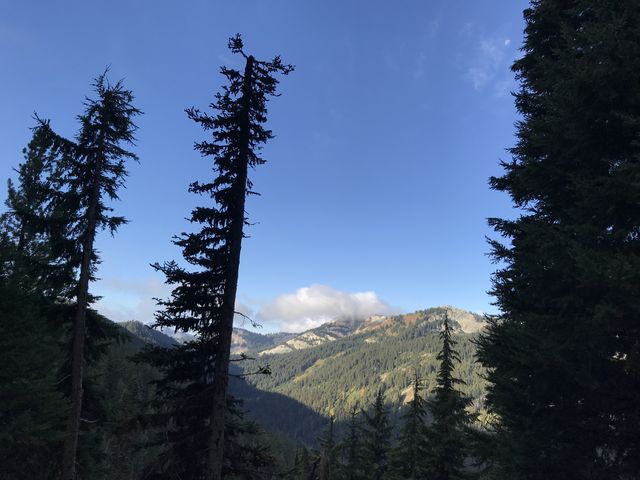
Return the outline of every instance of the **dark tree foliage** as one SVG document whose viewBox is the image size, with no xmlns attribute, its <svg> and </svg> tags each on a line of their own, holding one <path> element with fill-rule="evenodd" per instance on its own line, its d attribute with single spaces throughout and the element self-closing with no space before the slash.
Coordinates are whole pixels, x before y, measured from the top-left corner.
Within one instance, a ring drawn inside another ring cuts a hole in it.
<svg viewBox="0 0 640 480">
<path fill-rule="evenodd" d="M 393 461 L 394 469 L 401 478 L 406 479 L 419 479 L 424 477 L 424 463 L 428 452 L 427 434 L 425 422 L 427 417 L 427 407 L 426 402 L 420 395 L 420 391 L 423 388 L 419 377 L 416 370 L 413 385 L 413 397 L 408 406 L 408 410 L 403 414 L 400 434 L 398 440 L 398 444 L 394 450 Z"/>
<path fill-rule="evenodd" d="M 167 283 L 174 286 L 170 299 L 158 302 L 163 310 L 157 314 L 157 326 L 198 334 L 198 340 L 177 349 L 176 360 L 182 371 L 167 372 L 168 378 L 182 381 L 210 401 L 208 413 L 199 409 L 190 420 L 192 427 L 186 428 L 176 425 L 184 436 L 191 435 L 209 437 L 208 441 L 199 441 L 192 454 L 204 455 L 205 460 L 193 462 L 203 467 L 207 478 L 219 479 L 223 468 L 223 453 L 230 349 L 241 246 L 245 216 L 245 199 L 252 191 L 247 169 L 266 163 L 259 155 L 260 147 L 273 136 L 265 127 L 268 99 L 276 94 L 277 80 L 275 74 L 287 74 L 293 69 L 276 57 L 270 61 L 260 61 L 244 53 L 241 38 L 237 35 L 228 42 L 232 52 L 243 56 L 246 60 L 244 72 L 222 66 L 221 72 L 228 82 L 210 106 L 218 114 L 213 117 L 194 108 L 187 109 L 188 116 L 212 134 L 211 140 L 196 143 L 195 149 L 212 161 L 216 176 L 208 182 L 192 182 L 189 191 L 209 197 L 210 203 L 191 212 L 190 222 L 202 226 L 198 232 L 181 234 L 174 242 L 182 249 L 184 260 L 194 268 L 190 270 L 173 261 L 153 266 L 165 274 Z"/>
<path fill-rule="evenodd" d="M 512 65 L 521 85 L 514 99 L 522 120 L 517 123 L 517 141 L 511 161 L 503 163 L 504 176 L 491 178 L 491 187 L 509 194 L 523 214 L 515 220 L 491 219 L 490 223 L 508 242 L 491 241 L 494 258 L 504 266 L 494 274 L 493 293 L 501 313 L 491 319 L 488 331 L 479 341 L 479 358 L 489 370 L 489 404 L 497 416 L 497 460 L 506 479 L 601 479 L 638 478 L 640 465 L 640 261 L 640 2 L 619 0 L 534 0 L 524 14 L 526 22 L 523 57 Z"/>
<path fill-rule="evenodd" d="M 69 256 L 73 249 L 73 241 L 66 238 L 66 228 L 69 223 L 62 204 L 60 191 L 62 170 L 48 121 L 38 119 L 38 125 L 32 129 L 32 139 L 23 151 L 25 161 L 17 168 L 18 178 L 17 186 L 9 178 L 6 204 L 7 210 L 0 217 L 0 274 L 5 278 L 11 278 L 11 282 L 23 291 L 54 300 L 67 295 L 75 272 Z"/>
<path fill-rule="evenodd" d="M 316 475 L 319 461 L 319 457 L 312 458 L 313 456 L 306 447 L 303 446 L 296 454 L 293 470 L 286 475 L 285 478 L 293 480 L 316 480 Z"/>
<path fill-rule="evenodd" d="M 358 417 L 358 411 L 355 407 L 351 412 L 347 433 L 346 437 L 341 444 L 342 470 L 342 478 L 345 480 L 358 480 L 363 478 L 363 473 L 362 454 L 361 447 L 362 443 L 360 430 L 361 429 Z"/>
<path fill-rule="evenodd" d="M 334 417 L 330 417 L 328 426 L 324 433 L 319 440 L 320 446 L 318 472 L 318 480 L 336 480 L 338 477 L 338 470 L 337 449 L 338 445 L 335 438 L 334 427 L 335 420 Z"/>
<path fill-rule="evenodd" d="M 150 403 L 151 413 L 141 419 L 147 430 L 154 432 L 153 439 L 147 446 L 160 448 L 158 458 L 148 467 L 149 472 L 168 475 L 172 478 L 201 479 L 206 473 L 207 452 L 210 432 L 206 421 L 211 407 L 212 395 L 211 383 L 203 366 L 209 357 L 199 339 L 174 348 L 151 348 L 138 355 L 137 359 L 154 365 L 161 372 L 161 378 L 153 382 L 156 387 L 156 394 Z M 267 478 L 274 468 L 275 460 L 261 440 L 261 432 L 255 423 L 245 419 L 239 402 L 229 396 L 227 406 L 227 421 L 225 425 L 225 459 L 223 471 L 224 478 Z"/>
<path fill-rule="evenodd" d="M 434 420 L 428 429 L 428 447 L 426 459 L 426 477 L 435 480 L 452 480 L 465 478 L 464 469 L 464 463 L 469 451 L 469 444 L 468 427 L 471 420 L 470 414 L 465 410 L 471 401 L 455 387 L 463 382 L 453 375 L 455 363 L 461 361 L 455 348 L 457 342 L 453 339 L 449 319 L 445 316 L 440 336 L 442 347 L 437 357 L 440 362 L 437 378 L 437 384 L 433 398 L 427 404 Z"/>
<path fill-rule="evenodd" d="M 97 99 L 86 99 L 84 113 L 78 117 L 80 129 L 74 141 L 68 140 L 47 129 L 58 157 L 57 187 L 61 193 L 56 203 L 65 216 L 64 232 L 67 238 L 64 258 L 68 260 L 67 264 L 79 274 L 71 289 L 71 294 L 75 299 L 70 362 L 71 374 L 71 388 L 70 392 L 71 408 L 66 431 L 62 464 L 62 479 L 74 480 L 76 475 L 76 458 L 82 410 L 83 384 L 87 330 L 91 322 L 87 322 L 87 312 L 94 298 L 89 292 L 89 285 L 93 278 L 99 258 L 94 246 L 96 234 L 100 229 L 107 229 L 113 234 L 119 226 L 126 222 L 124 218 L 110 214 L 112 209 L 106 202 L 118 199 L 118 191 L 123 185 L 127 175 L 126 164 L 127 160 L 137 160 L 137 156 L 122 146 L 128 144 L 133 144 L 136 127 L 132 119 L 141 112 L 132 105 L 133 97 L 132 92 L 124 88 L 121 81 L 112 86 L 106 78 L 106 72 L 96 78 L 93 86 Z M 48 129 L 48 123 L 41 126 Z"/>
<path fill-rule="evenodd" d="M 60 357 L 51 326 L 44 315 L 50 305 L 43 298 L 31 292 L 27 292 L 6 278 L 0 278 L 0 348 L 2 359 L 0 366 L 0 459 L 0 477 L 6 480 L 19 480 L 28 478 L 55 479 L 58 453 L 63 432 L 63 423 L 66 407 L 65 401 L 56 384 L 56 362 Z"/>
<path fill-rule="evenodd" d="M 375 480 L 380 480 L 386 477 L 390 469 L 390 453 L 392 437 L 392 427 L 389 420 L 389 413 L 384 401 L 383 391 L 379 390 L 374 403 L 370 412 L 364 412 L 364 424 L 362 432 L 362 447 L 364 478 Z"/>
</svg>

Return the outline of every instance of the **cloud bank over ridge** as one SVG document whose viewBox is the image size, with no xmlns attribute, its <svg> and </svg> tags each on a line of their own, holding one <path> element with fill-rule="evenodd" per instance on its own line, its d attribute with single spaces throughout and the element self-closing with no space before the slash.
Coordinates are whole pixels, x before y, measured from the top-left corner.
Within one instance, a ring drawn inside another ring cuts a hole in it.
<svg viewBox="0 0 640 480">
<path fill-rule="evenodd" d="M 256 315 L 259 322 L 279 322 L 280 331 L 297 332 L 316 327 L 330 320 L 341 318 L 349 319 L 356 318 L 363 318 L 374 314 L 387 315 L 398 313 L 398 310 L 379 298 L 374 291 L 352 292 L 345 292 L 328 285 L 314 284 L 297 289 L 294 293 L 281 294 L 273 300 L 260 306 Z"/>
</svg>

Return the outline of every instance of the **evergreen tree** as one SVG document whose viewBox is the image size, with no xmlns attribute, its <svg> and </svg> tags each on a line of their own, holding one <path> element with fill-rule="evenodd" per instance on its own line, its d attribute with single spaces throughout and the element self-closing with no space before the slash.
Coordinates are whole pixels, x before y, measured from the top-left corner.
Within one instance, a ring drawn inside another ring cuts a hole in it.
<svg viewBox="0 0 640 480">
<path fill-rule="evenodd" d="M 456 342 L 453 338 L 448 316 L 445 314 L 442 330 L 440 336 L 442 347 L 437 357 L 440 362 L 437 378 L 437 384 L 434 396 L 427 404 L 433 417 L 433 421 L 428 430 L 428 447 L 426 460 L 426 477 L 435 480 L 452 480 L 466 478 L 463 469 L 468 447 L 468 426 L 470 422 L 470 416 L 466 409 L 470 402 L 456 387 L 461 381 L 454 376 L 454 363 L 460 361 L 455 348 Z"/>
<path fill-rule="evenodd" d="M 342 477 L 346 480 L 358 480 L 362 478 L 362 469 L 363 471 L 360 432 L 360 427 L 358 419 L 358 410 L 354 407 L 351 412 L 347 436 L 343 442 L 341 450 L 343 458 Z"/>
<path fill-rule="evenodd" d="M 259 149 L 273 134 L 262 126 L 266 120 L 268 98 L 275 95 L 278 81 L 273 74 L 287 74 L 293 69 L 276 57 L 270 61 L 260 61 L 244 53 L 241 39 L 237 35 L 228 43 L 231 51 L 246 58 L 244 72 L 225 67 L 220 70 L 228 82 L 211 107 L 219 113 L 213 117 L 194 108 L 187 110 L 188 116 L 212 133 L 212 140 L 197 143 L 195 147 L 202 155 L 212 158 L 217 177 L 204 183 L 194 182 L 190 187 L 191 192 L 208 196 L 213 201 L 210 205 L 193 209 L 190 220 L 202 226 L 199 232 L 184 234 L 174 242 L 182 248 L 184 259 L 196 269 L 190 271 L 174 262 L 154 266 L 165 274 L 167 283 L 175 286 L 169 300 L 159 302 L 164 310 L 157 315 L 157 326 L 173 328 L 177 331 L 196 332 L 198 340 L 181 347 L 183 357 L 180 361 L 190 366 L 182 372 L 167 373 L 171 377 L 182 375 L 185 383 L 198 388 L 198 394 L 208 398 L 209 406 L 207 415 L 193 420 L 195 429 L 190 433 L 198 435 L 205 431 L 208 437 L 192 454 L 204 455 L 204 461 L 194 462 L 203 468 L 207 479 L 220 480 L 223 470 L 225 421 L 231 340 L 243 228 L 245 224 L 245 198 L 251 192 L 252 184 L 248 177 L 248 169 L 266 163 L 259 155 Z"/>
<path fill-rule="evenodd" d="M 136 155 L 124 149 L 122 144 L 133 144 L 136 127 L 131 119 L 141 112 L 131 105 L 134 95 L 119 82 L 112 86 L 107 80 L 106 72 L 95 80 L 94 87 L 97 99 L 87 99 L 85 112 L 78 117 L 81 127 L 74 143 L 51 132 L 58 150 L 64 159 L 64 174 L 60 181 L 65 193 L 61 203 L 70 217 L 67 232 L 75 242 L 76 248 L 69 254 L 72 264 L 77 265 L 79 276 L 73 290 L 75 301 L 72 333 L 70 411 L 66 430 L 62 466 L 62 480 L 74 480 L 76 476 L 76 459 L 82 409 L 84 371 L 87 329 L 87 313 L 94 298 L 88 291 L 99 259 L 94 244 L 97 231 L 106 228 L 113 234 L 126 219 L 111 215 L 111 209 L 104 201 L 118 199 L 118 189 L 122 187 L 127 173 L 126 160 L 137 160 Z"/>
<path fill-rule="evenodd" d="M 492 241 L 493 257 L 503 265 L 493 277 L 493 293 L 501 313 L 490 319 L 490 326 L 479 342 L 479 358 L 489 371 L 488 404 L 497 416 L 497 459 L 506 478 L 549 479 L 603 479 L 636 478 L 640 470 L 640 321 L 640 142 L 640 3 L 636 1 L 600 0 L 534 0 L 524 14 L 526 24 L 522 58 L 512 65 L 521 85 L 514 99 L 522 120 L 517 123 L 517 142 L 510 162 L 503 163 L 504 175 L 491 179 L 491 187 L 509 194 L 522 215 L 514 220 L 493 219 L 489 222 L 508 242 Z"/>
<path fill-rule="evenodd" d="M 422 386 L 416 369 L 413 385 L 413 397 L 409 404 L 407 412 L 402 417 L 403 422 L 400 433 L 397 446 L 394 452 L 394 471 L 399 474 L 402 479 L 418 479 L 423 478 L 424 465 L 424 461 L 426 457 L 427 445 L 425 422 L 427 413 L 425 400 L 420 395 L 420 391 Z"/>
<path fill-rule="evenodd" d="M 330 417 L 329 424 L 326 430 L 320 440 L 320 451 L 318 471 L 318 480 L 335 480 L 337 477 L 338 468 L 337 461 L 337 444 L 334 437 L 334 417 Z"/>
<path fill-rule="evenodd" d="M 62 210 L 60 188 L 62 169 L 48 121 L 38 120 L 38 124 L 32 130 L 32 139 L 23 151 L 25 161 L 17 168 L 18 180 L 17 186 L 9 179 L 6 203 L 7 209 L 0 217 L 0 275 L 25 292 L 30 292 L 37 296 L 45 296 L 52 301 L 67 293 L 75 271 L 69 260 L 69 247 L 73 242 L 65 238 L 69 221 Z"/>
<path fill-rule="evenodd" d="M 150 413 L 143 416 L 143 424 L 150 438 L 146 448 L 159 448 L 158 456 L 147 469 L 149 473 L 160 474 L 190 480 L 203 479 L 206 472 L 207 448 L 210 433 L 207 422 L 211 405 L 212 391 L 206 367 L 206 351 L 199 340 L 195 340 L 169 349 L 160 347 L 148 348 L 135 358 L 150 364 L 159 370 L 160 378 L 154 381 L 156 392 L 149 405 Z M 241 478 L 249 472 L 258 478 L 271 472 L 275 462 L 261 438 L 261 433 L 255 424 L 245 419 L 238 400 L 228 397 L 226 420 L 223 478 Z"/>
<path fill-rule="evenodd" d="M 308 449 L 304 445 L 296 455 L 296 459 L 292 476 L 290 477 L 294 480 L 315 480 L 315 471 L 317 463 L 312 459 Z"/>
<path fill-rule="evenodd" d="M 5 278 L 0 278 L 0 350 L 2 357 L 0 364 L 0 469 L 0 477 L 6 480 L 19 480 L 28 478 L 53 479 L 57 472 L 57 457 L 61 439 L 66 404 L 56 385 L 56 363 L 61 358 L 53 337 L 51 326 L 44 314 L 49 306 L 43 297 L 23 289 Z"/>
<path fill-rule="evenodd" d="M 16 170 L 18 174 L 17 185 L 8 180 L 7 209 L 0 217 L 0 349 L 4 357 L 0 369 L 0 455 L 3 459 L 3 475 L 7 478 L 53 478 L 59 473 L 57 456 L 60 445 L 63 419 L 67 405 L 59 389 L 56 374 L 63 360 L 57 341 L 66 306 L 60 304 L 59 299 L 68 289 L 73 276 L 73 269 L 62 255 L 66 241 L 60 235 L 68 221 L 59 217 L 57 185 L 60 173 L 59 159 L 55 150 L 48 122 L 39 120 L 28 146 L 23 150 L 24 161 Z"/>
<path fill-rule="evenodd" d="M 390 424 L 388 411 L 384 404 L 383 390 L 379 390 L 376 397 L 370 413 L 364 412 L 365 422 L 363 430 L 363 442 L 362 446 L 364 478 L 375 480 L 380 480 L 386 477 L 390 469 L 389 452 L 390 454 L 392 428 Z"/>
</svg>

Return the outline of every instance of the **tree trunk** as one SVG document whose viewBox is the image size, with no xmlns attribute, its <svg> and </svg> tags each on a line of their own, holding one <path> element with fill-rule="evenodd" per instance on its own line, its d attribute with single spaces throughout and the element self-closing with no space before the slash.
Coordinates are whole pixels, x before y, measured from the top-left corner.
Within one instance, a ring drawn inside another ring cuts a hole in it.
<svg viewBox="0 0 640 480">
<path fill-rule="evenodd" d="M 210 417 L 210 424 L 211 436 L 207 466 L 207 480 L 221 480 L 224 455 L 224 437 L 225 417 L 227 406 L 228 374 L 235 305 L 243 228 L 245 220 L 245 208 L 250 130 L 250 120 L 249 115 L 251 95 L 251 88 L 254 58 L 249 56 L 246 62 L 242 92 L 242 104 L 243 108 L 239 141 L 240 145 L 238 175 L 235 181 L 233 205 L 229 243 L 229 263 L 224 294 L 222 323 L 220 329 L 214 367 L 212 411 Z"/>
<path fill-rule="evenodd" d="M 75 480 L 76 474 L 76 458 L 81 416 L 83 393 L 83 382 L 84 350 L 86 331 L 86 313 L 88 306 L 88 289 L 91 272 L 91 260 L 96 228 L 96 213 L 100 192 L 100 176 L 101 162 L 97 161 L 96 168 L 94 174 L 92 193 L 87 212 L 88 223 L 86 237 L 83 243 L 82 259 L 77 296 L 77 307 L 73 325 L 73 342 L 71 379 L 72 383 L 71 394 L 71 410 L 67 424 L 64 445 L 62 469 L 62 480 Z"/>
</svg>

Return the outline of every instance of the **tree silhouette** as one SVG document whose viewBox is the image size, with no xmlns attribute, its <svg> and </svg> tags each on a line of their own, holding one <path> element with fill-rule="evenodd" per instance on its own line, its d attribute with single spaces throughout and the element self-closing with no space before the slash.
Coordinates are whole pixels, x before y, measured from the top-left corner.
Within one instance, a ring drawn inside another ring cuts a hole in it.
<svg viewBox="0 0 640 480">
<path fill-rule="evenodd" d="M 74 289 L 76 303 L 73 324 L 71 366 L 71 410 L 66 429 L 62 467 L 62 479 L 74 480 L 76 475 L 76 456 L 83 398 L 83 373 L 85 361 L 85 345 L 87 326 L 87 311 L 94 298 L 89 292 L 89 283 L 93 280 L 96 265 L 99 260 L 94 244 L 97 231 L 106 228 L 113 234 L 126 220 L 122 217 L 111 215 L 112 208 L 106 204 L 106 200 L 118 200 L 118 189 L 123 186 L 127 175 L 126 160 L 137 160 L 137 156 L 123 148 L 123 144 L 133 144 L 136 127 L 131 119 L 142 112 L 132 106 L 133 97 L 132 92 L 124 88 L 122 82 L 111 85 L 106 78 L 106 72 L 95 79 L 94 89 L 98 99 L 87 99 L 85 112 L 78 117 L 81 127 L 74 142 L 55 135 L 55 141 L 64 158 L 64 176 L 61 180 L 67 194 L 64 198 L 63 203 L 71 220 L 67 231 L 77 242 L 77 262 L 79 277 Z"/>
<path fill-rule="evenodd" d="M 534 479 L 633 478 L 640 470 L 640 405 L 636 398 L 640 387 L 640 303 L 640 234 L 640 171 L 638 138 L 640 115 L 640 2 L 577 0 L 564 2 L 537 0 L 523 13 L 526 21 L 523 55 L 512 67 L 521 83 L 514 100 L 522 119 L 517 124 L 517 144 L 511 149 L 512 161 L 502 163 L 504 175 L 490 179 L 492 188 L 508 193 L 522 214 L 516 219 L 490 219 L 491 226 L 508 241 L 491 241 L 493 256 L 502 266 L 493 276 L 493 290 L 500 313 L 492 318 L 488 330 L 479 341 L 479 358 L 488 369 L 490 409 L 498 416 L 496 458 L 505 477 Z"/>
<path fill-rule="evenodd" d="M 165 274 L 167 283 L 174 286 L 170 299 L 158 302 L 162 310 L 157 315 L 155 325 L 197 334 L 197 340 L 181 347 L 186 358 L 193 363 L 193 368 L 185 374 L 184 381 L 199 382 L 203 388 L 201 394 L 210 399 L 207 419 L 200 419 L 208 433 L 206 457 L 196 463 L 203 468 L 207 479 L 220 480 L 223 471 L 225 419 L 227 408 L 228 370 L 243 229 L 245 224 L 245 198 L 253 192 L 248 170 L 266 162 L 259 154 L 260 147 L 272 137 L 272 132 L 263 126 L 267 119 L 266 103 L 270 97 L 276 95 L 277 80 L 275 74 L 287 74 L 293 69 L 276 57 L 270 61 L 261 61 L 244 53 L 242 39 L 237 35 L 229 40 L 229 49 L 245 59 L 244 72 L 222 66 L 221 72 L 228 82 L 210 106 L 218 113 L 214 117 L 193 108 L 187 110 L 188 116 L 212 134 L 212 140 L 196 143 L 195 148 L 205 157 L 212 159 L 217 176 L 213 179 L 203 183 L 196 181 L 191 184 L 189 191 L 210 197 L 212 203 L 192 210 L 190 222 L 201 225 L 200 232 L 184 233 L 174 241 L 182 249 L 184 260 L 196 269 L 189 270 L 175 262 L 156 264 L 155 268 Z"/>
<path fill-rule="evenodd" d="M 365 477 L 374 480 L 380 480 L 386 477 L 390 469 L 390 456 L 392 426 L 390 425 L 388 409 L 385 407 L 384 400 L 383 391 L 379 389 L 370 413 L 364 413 L 365 418 L 365 422 L 363 430 L 362 443 L 363 466 Z"/>
<path fill-rule="evenodd" d="M 427 451 L 427 435 L 425 423 L 427 412 L 427 405 L 424 399 L 420 395 L 420 391 L 422 386 L 416 370 L 412 388 L 413 397 L 408 406 L 408 410 L 404 414 L 402 420 L 402 424 L 397 446 L 394 451 L 394 468 L 403 479 L 418 479 L 423 477 L 424 467 L 424 463 Z"/>
<path fill-rule="evenodd" d="M 451 480 L 465 478 L 463 469 L 468 447 L 467 428 L 470 420 L 470 416 L 466 409 L 470 402 L 455 386 L 463 382 L 453 375 L 455 363 L 461 361 L 455 349 L 456 342 L 453 338 L 448 316 L 445 314 L 440 338 L 442 342 L 442 346 L 437 358 L 440 362 L 434 398 L 427 403 L 434 420 L 428 430 L 428 445 L 426 467 L 426 477 L 436 480 Z"/>
</svg>

